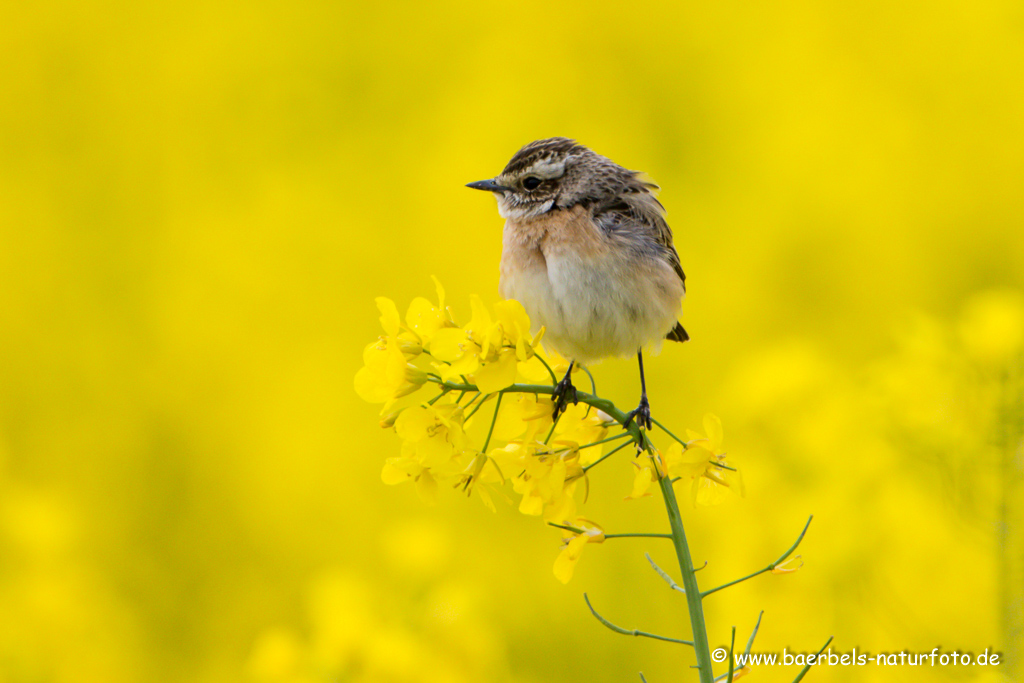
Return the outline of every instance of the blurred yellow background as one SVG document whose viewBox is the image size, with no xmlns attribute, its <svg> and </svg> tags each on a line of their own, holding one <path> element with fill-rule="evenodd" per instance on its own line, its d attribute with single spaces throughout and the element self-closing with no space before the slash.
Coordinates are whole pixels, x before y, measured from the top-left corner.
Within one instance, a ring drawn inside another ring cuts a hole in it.
<svg viewBox="0 0 1024 683">
<path fill-rule="evenodd" d="M 787 548 L 812 512 L 800 573 L 758 578 L 707 599 L 711 646 L 727 643 L 732 624 L 744 643 L 760 609 L 766 610 L 755 650 L 815 651 L 830 634 L 838 651 L 999 650 L 1020 664 L 1024 581 L 1021 368 L 1024 334 L 1024 9 L 1016 2 L 712 3 L 293 2 L 9 3 L 0 4 L 0 681 L 510 682 L 691 680 L 689 649 L 615 635 L 591 619 L 581 592 L 617 624 L 686 637 L 685 602 L 650 571 L 644 550 L 671 568 L 671 548 L 655 539 L 616 541 L 589 549 L 568 587 L 551 576 L 559 534 L 505 505 L 496 514 L 454 493 L 425 508 L 409 487 L 384 487 L 379 468 L 399 444 L 351 389 L 363 346 L 380 332 L 373 296 L 432 296 L 435 274 L 464 322 L 471 292 L 496 301 L 501 222 L 493 201 L 462 184 L 495 175 L 519 146 L 536 138 L 567 135 L 659 181 L 690 288 L 683 320 L 693 339 L 647 363 L 655 417 L 682 431 L 713 411 L 723 419 L 730 460 L 744 469 L 747 497 L 683 513 L 702 582 L 716 584 L 761 567 Z M 613 530 L 663 530 L 665 515 L 656 497 L 623 503 L 633 476 L 624 457 L 596 473 L 584 512 Z M 837 667 L 813 671 L 812 681 L 997 681 L 991 669 Z M 639 392 L 633 362 L 610 361 L 594 368 L 602 392 L 628 409 Z M 795 668 L 759 668 L 750 680 L 791 681 Z"/>
</svg>

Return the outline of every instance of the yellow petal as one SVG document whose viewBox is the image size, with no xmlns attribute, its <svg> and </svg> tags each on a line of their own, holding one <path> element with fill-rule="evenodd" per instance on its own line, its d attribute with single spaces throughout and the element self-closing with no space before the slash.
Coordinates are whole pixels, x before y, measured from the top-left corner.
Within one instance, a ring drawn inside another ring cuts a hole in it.
<svg viewBox="0 0 1024 683">
<path fill-rule="evenodd" d="M 402 412 L 396 419 L 395 426 L 396 432 L 400 438 L 414 442 L 427 437 L 429 429 L 433 428 L 436 422 L 433 411 L 421 406 L 412 406 Z"/>
<path fill-rule="evenodd" d="M 566 489 L 548 501 L 545 505 L 542 513 L 544 521 L 557 523 L 575 517 L 577 512 L 576 503 L 572 494 L 576 484 L 570 484 Z"/>
<path fill-rule="evenodd" d="M 506 300 L 494 304 L 494 311 L 506 337 L 514 343 L 521 339 L 521 331 L 529 330 L 530 326 L 529 318 L 522 304 L 515 300 Z"/>
<path fill-rule="evenodd" d="M 435 285 L 437 295 L 438 299 L 438 309 L 443 312 L 445 309 L 445 291 L 438 278 L 432 275 L 431 277 Z"/>
<path fill-rule="evenodd" d="M 486 364 L 475 373 L 475 379 L 479 390 L 485 393 L 492 393 L 511 386 L 516 381 L 517 365 L 514 349 L 503 349 L 496 360 Z"/>
<path fill-rule="evenodd" d="M 723 440 L 723 433 L 721 421 L 718 417 L 713 414 L 709 413 L 705 415 L 703 422 L 706 434 L 710 443 L 710 448 L 716 453 L 720 451 Z"/>
<path fill-rule="evenodd" d="M 409 327 L 426 340 L 431 339 L 434 334 L 443 327 L 445 321 L 440 311 L 433 306 L 429 301 L 421 297 L 417 297 L 411 302 L 406 315 L 406 321 Z"/>
<path fill-rule="evenodd" d="M 492 512 L 496 513 L 496 507 L 490 495 L 484 486 L 477 486 L 474 490 L 478 493 L 481 500 L 486 507 Z"/>
<path fill-rule="evenodd" d="M 408 481 L 414 476 L 409 472 L 407 467 L 403 467 L 398 464 L 400 460 L 399 458 L 388 458 L 382 470 L 381 475 L 383 483 L 390 485 L 394 485 Z"/>
<path fill-rule="evenodd" d="M 571 579 L 574 573 L 575 568 L 580 558 L 583 549 L 589 540 L 585 534 L 581 534 L 569 541 L 562 550 L 556 560 L 553 567 L 553 572 L 556 578 L 564 584 L 568 583 Z"/>
<path fill-rule="evenodd" d="M 453 362 L 463 357 L 468 347 L 471 343 L 467 336 L 466 331 L 460 328 L 446 328 L 437 331 L 431 338 L 429 349 L 431 355 L 438 360 L 448 362 Z"/>
<path fill-rule="evenodd" d="M 397 308 L 395 304 L 391 299 L 384 297 L 378 297 L 374 300 L 381 314 L 380 319 L 382 327 L 387 335 L 391 337 L 396 337 L 399 333 L 400 320 Z"/>
<path fill-rule="evenodd" d="M 783 574 L 792 573 L 800 569 L 804 564 L 801 555 L 796 555 L 777 565 L 770 571 L 774 574 Z"/>
<path fill-rule="evenodd" d="M 632 492 L 626 498 L 627 500 L 634 499 L 651 495 L 647 490 L 652 482 L 652 472 L 650 468 L 644 467 L 639 467 L 634 479 Z"/>
<path fill-rule="evenodd" d="M 392 390 L 380 381 L 380 375 L 368 367 L 364 367 L 357 371 L 354 380 L 354 389 L 358 396 L 369 403 L 383 403 L 392 397 Z"/>
<path fill-rule="evenodd" d="M 432 505 L 436 503 L 437 482 L 428 470 L 424 470 L 420 475 L 416 481 L 416 486 L 417 492 L 422 501 L 428 505 Z"/>
<path fill-rule="evenodd" d="M 531 493 L 523 496 L 520 502 L 519 508 L 519 512 L 526 515 L 537 516 L 543 512 L 544 506 L 544 500 L 538 495 Z"/>
<path fill-rule="evenodd" d="M 465 326 L 475 341 L 482 345 L 483 343 L 483 336 L 493 324 L 490 316 L 480 297 L 472 294 L 471 299 L 472 317 L 469 324 Z"/>
<path fill-rule="evenodd" d="M 700 476 L 693 479 L 692 492 L 694 506 L 712 506 L 724 502 L 728 495 L 729 487 L 721 485 L 707 476 Z"/>
<path fill-rule="evenodd" d="M 422 439 L 417 442 L 416 454 L 419 461 L 424 467 L 435 468 L 445 464 L 454 454 L 453 448 L 446 437 L 447 430 L 443 429 L 429 437 Z"/>
</svg>

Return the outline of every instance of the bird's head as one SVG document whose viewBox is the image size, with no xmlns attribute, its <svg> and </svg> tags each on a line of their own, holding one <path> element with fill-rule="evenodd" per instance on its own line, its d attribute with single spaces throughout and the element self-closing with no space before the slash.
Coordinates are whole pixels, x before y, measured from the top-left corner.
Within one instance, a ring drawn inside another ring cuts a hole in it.
<svg viewBox="0 0 1024 683">
<path fill-rule="evenodd" d="M 500 175 L 492 179 L 469 183 L 467 187 L 493 192 L 498 200 L 500 215 L 507 219 L 527 219 L 558 209 L 566 209 L 582 203 L 600 202 L 624 192 L 647 191 L 655 186 L 640 180 L 637 173 L 626 169 L 570 139 L 557 137 L 537 141 L 527 144 L 514 155 Z"/>
</svg>

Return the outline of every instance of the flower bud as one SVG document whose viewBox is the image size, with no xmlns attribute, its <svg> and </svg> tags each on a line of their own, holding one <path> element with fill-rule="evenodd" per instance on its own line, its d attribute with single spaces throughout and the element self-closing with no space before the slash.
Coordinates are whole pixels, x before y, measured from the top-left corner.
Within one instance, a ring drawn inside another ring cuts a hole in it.
<svg viewBox="0 0 1024 683">
<path fill-rule="evenodd" d="M 394 398 L 401 398 L 417 391 L 427 381 L 427 374 L 423 371 L 410 364 L 406 364 L 406 369 L 404 379 L 402 384 L 394 394 Z"/>
<path fill-rule="evenodd" d="M 378 425 L 383 429 L 388 429 L 393 427 L 398 417 L 404 409 L 392 411 L 382 415 Z"/>
</svg>

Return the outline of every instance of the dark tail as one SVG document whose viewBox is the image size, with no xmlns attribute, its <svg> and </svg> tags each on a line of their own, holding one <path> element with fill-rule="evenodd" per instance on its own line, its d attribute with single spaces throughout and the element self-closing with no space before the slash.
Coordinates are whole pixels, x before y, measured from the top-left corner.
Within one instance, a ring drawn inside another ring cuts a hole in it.
<svg viewBox="0 0 1024 683">
<path fill-rule="evenodd" d="M 684 342 L 689 340 L 689 335 L 678 321 L 676 325 L 666 336 L 666 339 L 679 342 Z"/>
</svg>

